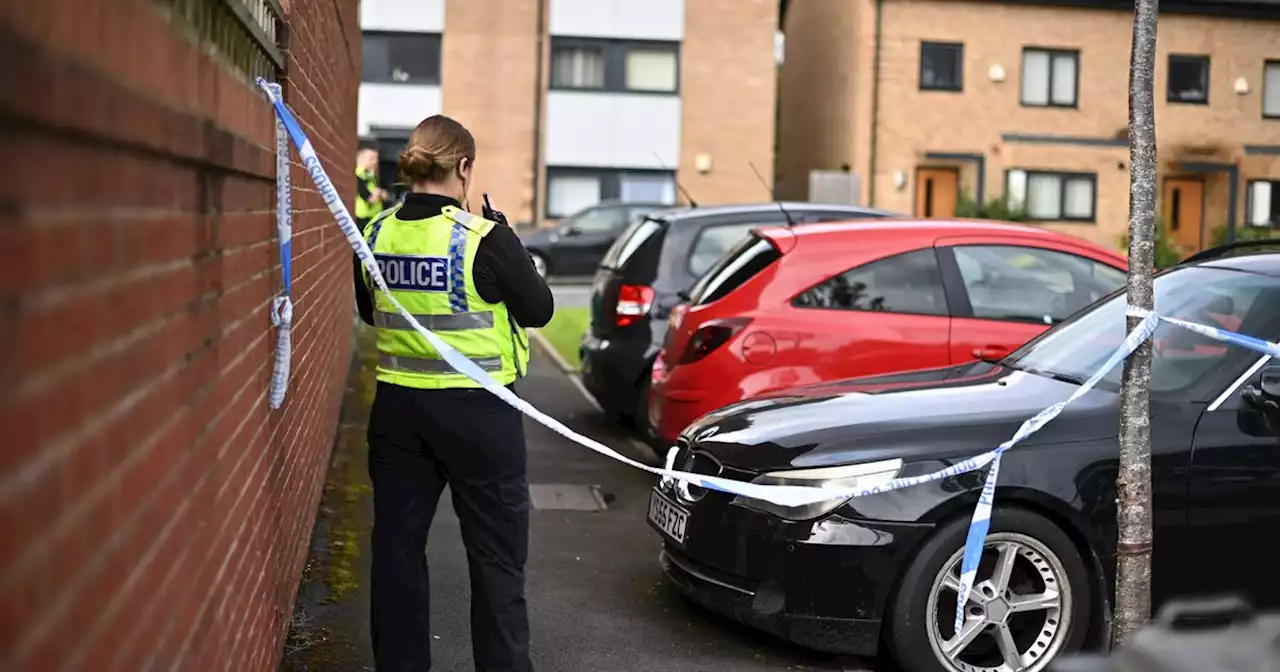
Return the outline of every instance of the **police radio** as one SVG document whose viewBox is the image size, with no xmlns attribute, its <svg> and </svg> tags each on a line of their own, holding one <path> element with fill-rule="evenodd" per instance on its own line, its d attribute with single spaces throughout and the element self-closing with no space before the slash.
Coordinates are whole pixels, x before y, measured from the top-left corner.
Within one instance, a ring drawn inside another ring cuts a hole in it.
<svg viewBox="0 0 1280 672">
<path fill-rule="evenodd" d="M 484 218 L 498 223 L 504 226 L 509 226 L 508 222 L 505 216 L 502 212 L 498 211 L 491 206 L 488 193 L 486 191 L 483 195 L 482 216 Z"/>
</svg>

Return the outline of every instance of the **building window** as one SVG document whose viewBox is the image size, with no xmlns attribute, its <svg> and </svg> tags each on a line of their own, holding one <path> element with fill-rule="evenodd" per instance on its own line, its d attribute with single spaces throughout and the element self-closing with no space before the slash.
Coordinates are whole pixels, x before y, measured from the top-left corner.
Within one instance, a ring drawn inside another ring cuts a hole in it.
<svg viewBox="0 0 1280 672">
<path fill-rule="evenodd" d="M 921 42 L 920 55 L 920 73 L 919 86 L 920 90 L 963 91 L 963 45 L 958 43 Z"/>
<path fill-rule="evenodd" d="M 678 92 L 679 71 L 678 42 L 645 42 L 579 38 L 553 38 L 550 88 L 562 90 L 593 90 L 617 92 L 671 93 Z"/>
<path fill-rule="evenodd" d="M 605 64 L 603 49 L 588 47 L 560 47 L 554 49 L 552 54 L 551 87 L 562 89 L 603 89 L 605 85 Z"/>
<path fill-rule="evenodd" d="M 1280 61 L 1266 61 L 1264 68 L 1263 99 L 1263 118 L 1280 118 Z"/>
<path fill-rule="evenodd" d="M 1274 181 L 1259 180 L 1249 182 L 1247 193 L 1247 221 L 1250 226 L 1269 227 L 1280 227 L 1280 180 Z"/>
<path fill-rule="evenodd" d="M 1077 107 L 1079 51 L 1033 48 L 1026 48 L 1023 52 L 1021 94 L 1021 103 L 1028 106 Z"/>
<path fill-rule="evenodd" d="M 550 218 L 562 218 L 604 201 L 614 200 L 632 203 L 671 205 L 677 200 L 674 176 L 672 171 L 549 167 L 547 173 L 547 198 L 546 215 Z"/>
<path fill-rule="evenodd" d="M 631 91 L 674 92 L 677 87 L 677 61 L 675 52 L 670 50 L 636 48 L 627 51 L 625 66 L 625 87 Z"/>
<path fill-rule="evenodd" d="M 1178 103 L 1195 103 L 1208 104 L 1210 60 L 1208 56 L 1170 55 L 1168 62 L 1167 89 L 1167 101 Z"/>
<path fill-rule="evenodd" d="M 1038 171 L 1010 170 L 1006 177 L 1006 193 L 1011 201 L 1024 207 L 1030 219 L 1041 221 L 1067 221 L 1094 222 L 1096 215 L 1096 173 L 1069 173 Z"/>
<path fill-rule="evenodd" d="M 362 81 L 372 83 L 389 83 L 423 85 L 439 85 L 441 64 L 440 57 L 441 43 L 439 34 L 417 33 L 398 33 L 365 31 L 363 35 L 363 58 Z"/>
</svg>

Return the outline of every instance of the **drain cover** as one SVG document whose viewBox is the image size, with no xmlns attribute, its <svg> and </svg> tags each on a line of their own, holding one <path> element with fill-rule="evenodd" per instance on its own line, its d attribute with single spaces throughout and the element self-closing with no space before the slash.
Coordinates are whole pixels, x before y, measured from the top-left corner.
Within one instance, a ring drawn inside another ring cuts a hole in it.
<svg viewBox="0 0 1280 672">
<path fill-rule="evenodd" d="M 543 510 L 601 511 L 608 509 L 605 500 L 598 485 L 545 484 L 530 484 L 531 503 L 534 509 Z"/>
</svg>

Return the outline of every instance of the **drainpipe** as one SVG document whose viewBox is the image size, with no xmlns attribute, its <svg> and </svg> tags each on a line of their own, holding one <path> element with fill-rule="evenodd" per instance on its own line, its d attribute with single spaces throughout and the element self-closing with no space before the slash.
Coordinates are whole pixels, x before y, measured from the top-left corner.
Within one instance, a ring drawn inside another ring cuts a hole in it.
<svg viewBox="0 0 1280 672">
<path fill-rule="evenodd" d="M 876 169 L 878 125 L 879 93 L 879 77 L 881 54 L 881 41 L 883 17 L 883 0 L 876 0 L 875 11 L 875 25 L 874 40 L 872 105 L 871 116 L 871 129 L 869 143 L 869 168 L 868 173 L 869 207 L 876 207 Z"/>
<path fill-rule="evenodd" d="M 531 211 L 531 224 L 536 228 L 540 220 L 540 177 L 542 122 L 544 44 L 545 28 L 545 0 L 537 0 L 536 52 L 535 59 L 535 87 L 533 123 L 532 180 Z"/>
</svg>

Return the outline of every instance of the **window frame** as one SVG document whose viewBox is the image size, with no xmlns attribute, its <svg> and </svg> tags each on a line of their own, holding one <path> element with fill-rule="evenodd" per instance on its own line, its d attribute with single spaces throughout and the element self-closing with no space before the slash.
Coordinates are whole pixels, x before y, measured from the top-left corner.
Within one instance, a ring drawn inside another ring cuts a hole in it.
<svg viewBox="0 0 1280 672">
<path fill-rule="evenodd" d="M 853 313 L 864 313 L 941 318 L 954 318 L 954 311 L 951 300 L 951 293 L 947 288 L 947 281 L 943 269 L 943 264 L 938 252 L 938 248 L 931 247 L 919 247 L 872 259 L 828 276 L 819 281 L 808 286 L 793 295 L 787 300 L 787 304 L 794 310 L 811 310 L 834 311 Z M 805 294 L 831 281 L 835 278 L 868 268 L 875 264 L 901 258 L 913 254 L 922 254 L 932 253 L 933 262 L 937 270 L 938 292 L 937 298 L 941 300 L 942 313 L 936 313 L 894 310 L 874 311 L 855 308 L 830 308 L 796 305 L 799 298 Z"/>
<path fill-rule="evenodd" d="M 1261 115 L 1263 119 L 1272 120 L 1280 120 L 1280 109 L 1270 112 L 1266 109 L 1267 91 L 1267 73 L 1270 68 L 1275 68 L 1280 72 L 1280 59 L 1266 59 L 1263 64 L 1262 77 L 1262 89 L 1260 99 Z"/>
<path fill-rule="evenodd" d="M 1029 198 L 1024 197 L 1021 205 L 1028 213 L 1028 220 L 1035 222 L 1059 222 L 1097 224 L 1098 182 L 1097 173 L 1090 172 L 1015 168 L 1005 169 L 1005 193 L 1008 194 L 1010 174 L 1015 170 L 1023 172 L 1026 176 L 1029 190 L 1030 178 L 1034 175 L 1058 177 L 1062 182 L 1059 197 L 1059 217 L 1054 219 L 1039 219 L 1030 215 L 1027 205 Z M 1067 179 L 1077 179 L 1086 177 L 1091 183 L 1091 192 L 1090 213 L 1088 217 L 1075 217 L 1066 215 L 1066 194 L 1065 183 Z"/>
<path fill-rule="evenodd" d="M 1167 58 L 1166 65 L 1167 72 L 1165 77 L 1166 89 L 1166 102 L 1173 104 L 1208 105 L 1210 100 L 1211 72 L 1211 57 L 1207 55 L 1185 54 L 1170 53 Z M 1195 63 L 1202 65 L 1205 91 L 1202 99 L 1186 99 L 1175 97 L 1172 86 L 1173 80 L 1172 75 L 1175 62 L 1184 64 Z"/>
<path fill-rule="evenodd" d="M 622 93 L 636 95 L 679 96 L 682 88 L 681 68 L 682 64 L 682 43 L 677 41 L 552 36 L 550 47 L 548 90 L 593 93 Z M 628 88 L 626 79 L 627 57 L 631 50 L 670 52 L 674 58 L 674 88 L 670 91 Z M 556 51 L 564 49 L 595 49 L 601 51 L 604 65 L 603 86 L 596 88 L 562 86 L 554 81 Z"/>
<path fill-rule="evenodd" d="M 1041 319 L 1014 319 L 983 316 L 977 315 L 973 307 L 971 297 L 956 255 L 956 249 L 962 247 L 989 248 L 993 247 L 1012 248 L 1024 248 L 1065 255 L 1119 272 L 1123 274 L 1122 270 L 1100 260 L 1077 251 L 1043 244 L 1033 240 L 1007 240 L 973 241 L 940 244 L 936 249 L 952 317 L 998 323 L 1034 325 L 1051 328 L 1068 321 L 1074 314 L 1048 325 Z M 1123 285 L 1101 296 L 1097 301 L 1102 301 L 1124 289 Z M 1076 312 L 1086 311 L 1086 307 Z"/>
<path fill-rule="evenodd" d="M 553 180 L 559 177 L 592 177 L 600 181 L 600 204 L 612 201 L 639 206 L 649 205 L 644 202 L 621 201 L 621 182 L 624 174 L 638 174 L 665 177 L 669 178 L 674 186 L 676 175 L 674 170 L 617 168 L 605 168 L 562 166 L 546 166 L 544 183 L 542 188 L 544 201 L 544 217 L 557 220 L 566 218 L 576 213 L 567 213 L 553 214 L 549 207 L 551 203 L 551 187 Z M 676 207 L 679 200 L 679 189 L 674 189 L 674 202 L 670 204 L 653 204 L 664 207 Z"/>
<path fill-rule="evenodd" d="M 930 41 L 920 41 L 918 77 L 918 90 L 923 91 L 958 92 L 964 92 L 964 42 Z M 931 49 L 936 49 L 946 51 L 954 51 L 956 58 L 955 84 L 951 85 L 925 85 L 925 76 L 926 52 Z"/>
<path fill-rule="evenodd" d="M 421 80 L 397 81 L 389 76 L 383 79 L 366 79 L 363 63 L 360 77 L 359 84 L 389 84 L 399 86 L 441 86 L 442 82 L 443 59 L 442 46 L 442 34 L 435 32 L 423 32 L 380 30 L 362 30 L 361 34 L 362 42 L 362 56 L 365 43 L 372 37 L 406 38 L 424 41 L 431 44 L 435 55 L 435 64 L 434 73 L 426 78 Z"/>
<path fill-rule="evenodd" d="M 1019 101 L 1021 106 L 1035 108 L 1079 109 L 1081 63 L 1080 52 L 1079 48 L 1066 48 L 1031 46 L 1023 46 L 1020 62 Z M 1026 57 L 1029 52 L 1043 53 L 1049 56 L 1049 63 L 1048 76 L 1046 81 L 1047 91 L 1046 102 L 1042 104 L 1027 102 L 1023 94 L 1024 83 L 1026 76 Z M 1075 65 L 1075 74 L 1073 84 L 1073 95 L 1071 104 L 1054 103 L 1052 94 L 1055 80 L 1054 56 L 1068 55 L 1072 57 Z"/>
</svg>

